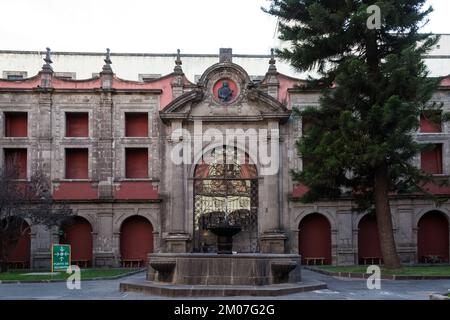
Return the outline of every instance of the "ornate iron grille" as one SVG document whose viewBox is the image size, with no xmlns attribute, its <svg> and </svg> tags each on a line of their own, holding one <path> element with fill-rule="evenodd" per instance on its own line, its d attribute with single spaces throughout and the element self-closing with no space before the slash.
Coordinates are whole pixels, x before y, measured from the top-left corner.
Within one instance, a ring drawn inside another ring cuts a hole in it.
<svg viewBox="0 0 450 320">
<path fill-rule="evenodd" d="M 258 195 L 258 186 L 256 166 L 250 162 L 248 155 L 235 148 L 222 147 L 214 149 L 210 152 L 204 155 L 200 163 L 196 166 L 194 178 L 194 252 L 216 252 L 216 236 L 210 232 L 208 228 L 223 222 L 227 216 L 230 224 L 242 226 L 241 232 L 234 237 L 233 250 L 239 252 L 258 252 L 258 222 L 257 217 Z"/>
</svg>

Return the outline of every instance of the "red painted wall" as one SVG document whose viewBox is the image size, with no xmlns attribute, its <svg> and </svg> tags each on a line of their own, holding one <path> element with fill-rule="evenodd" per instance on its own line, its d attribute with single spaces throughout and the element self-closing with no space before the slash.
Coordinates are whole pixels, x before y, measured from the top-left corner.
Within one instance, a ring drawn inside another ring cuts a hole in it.
<svg viewBox="0 0 450 320">
<path fill-rule="evenodd" d="M 88 137 L 89 135 L 89 124 L 88 113 L 66 113 L 66 136 L 69 137 Z"/>
<path fill-rule="evenodd" d="M 148 148 L 126 148 L 126 178 L 148 178 Z"/>
<path fill-rule="evenodd" d="M 295 184 L 293 187 L 292 197 L 295 198 L 299 198 L 301 197 L 309 191 L 309 189 L 307 186 L 300 184 Z"/>
<path fill-rule="evenodd" d="M 153 226 L 146 218 L 138 216 L 132 216 L 124 221 L 121 227 L 120 246 L 122 259 L 140 259 L 147 262 L 147 254 L 153 252 Z"/>
<path fill-rule="evenodd" d="M 428 173 L 433 174 L 442 174 L 443 170 L 442 163 L 442 144 L 436 144 L 434 149 L 429 151 L 425 151 L 421 153 L 421 166 L 422 170 Z"/>
<path fill-rule="evenodd" d="M 146 181 L 134 181 L 132 182 L 121 182 L 119 186 L 116 189 L 114 193 L 114 198 L 124 200 L 154 200 L 158 199 L 158 188 L 153 186 L 152 182 Z"/>
<path fill-rule="evenodd" d="M 125 116 L 125 133 L 127 137 L 148 137 L 148 113 L 126 113 Z"/>
<path fill-rule="evenodd" d="M 67 179 L 88 179 L 88 149 L 81 148 L 77 149 L 66 149 L 66 171 L 65 169 Z"/>
<path fill-rule="evenodd" d="M 358 253 L 359 261 L 361 264 L 364 257 L 382 257 L 379 238 L 378 230 L 377 226 L 376 217 L 371 215 L 365 215 L 361 220 L 358 227 L 359 228 L 358 237 Z"/>
<path fill-rule="evenodd" d="M 93 244 L 92 243 L 92 228 L 89 222 L 85 219 L 81 217 L 75 217 L 73 223 L 64 229 L 65 237 L 59 241 L 63 244 L 71 244 L 71 260 L 87 260 L 92 261 Z"/>
<path fill-rule="evenodd" d="M 27 112 L 5 112 L 5 137 L 27 137 L 28 116 Z"/>
<path fill-rule="evenodd" d="M 421 115 L 420 120 L 420 132 L 423 133 L 431 133 L 442 132 L 442 130 L 441 125 L 431 122 L 425 115 Z"/>
<path fill-rule="evenodd" d="M 322 257 L 326 259 L 324 264 L 331 264 L 331 227 L 326 217 L 316 212 L 305 217 L 301 222 L 299 228 L 299 252 L 302 256 L 303 263 L 306 263 L 305 258 L 310 257 Z"/>
<path fill-rule="evenodd" d="M 27 177 L 27 149 L 20 149 L 16 148 L 18 149 L 4 149 L 4 153 L 5 161 L 6 168 L 10 168 L 12 170 L 16 171 L 17 174 L 19 179 L 26 179 Z"/>
<path fill-rule="evenodd" d="M 13 261 L 20 262 L 26 262 L 29 266 L 30 259 L 30 255 L 31 241 L 29 225 L 25 222 L 23 222 L 22 229 L 22 231 L 25 231 L 20 238 L 16 246 L 11 252 L 8 258 L 9 263 L 10 262 L 15 262 Z"/>
<path fill-rule="evenodd" d="M 87 200 L 98 199 L 98 188 L 92 186 L 90 182 L 63 182 L 59 184 L 59 186 L 54 188 L 53 194 L 53 198 L 57 200 Z"/>
<path fill-rule="evenodd" d="M 445 261 L 449 262 L 449 224 L 447 218 L 442 213 L 435 211 L 427 213 L 419 220 L 418 227 L 418 258 L 421 263 L 424 255 L 437 255 L 442 257 Z"/>
</svg>

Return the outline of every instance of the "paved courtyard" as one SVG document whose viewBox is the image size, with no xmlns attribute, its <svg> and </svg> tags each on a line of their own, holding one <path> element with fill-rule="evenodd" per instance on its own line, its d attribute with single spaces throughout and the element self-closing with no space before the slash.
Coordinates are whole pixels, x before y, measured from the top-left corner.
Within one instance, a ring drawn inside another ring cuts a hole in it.
<svg viewBox="0 0 450 320">
<path fill-rule="evenodd" d="M 381 290 L 368 290 L 366 284 L 366 280 L 344 279 L 340 279 L 316 273 L 305 269 L 302 274 L 305 278 L 318 280 L 327 283 L 329 289 L 294 294 L 278 297 L 280 299 L 316 300 L 342 299 L 346 300 L 355 299 L 370 299 L 368 300 L 396 299 L 428 300 L 430 294 L 436 292 L 446 292 L 450 287 L 450 280 L 428 280 L 406 281 L 396 281 L 386 280 L 381 282 Z M 120 282 L 127 280 L 145 279 L 145 273 L 142 272 L 125 278 L 114 280 L 90 281 L 82 282 L 81 290 L 67 290 L 65 282 L 49 283 L 9 284 L 0 284 L 0 299 L 123 299 L 130 300 L 153 299 L 167 299 L 166 297 L 150 296 L 137 293 L 122 293 L 118 290 Z M 252 297 L 234 297 L 230 299 L 252 299 Z M 273 296 L 267 299 L 273 300 Z"/>
</svg>

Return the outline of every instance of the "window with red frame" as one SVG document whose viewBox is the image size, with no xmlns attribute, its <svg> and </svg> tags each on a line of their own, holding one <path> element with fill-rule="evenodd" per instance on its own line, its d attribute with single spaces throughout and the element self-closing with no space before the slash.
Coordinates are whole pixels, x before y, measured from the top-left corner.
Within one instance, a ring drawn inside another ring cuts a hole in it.
<svg viewBox="0 0 450 320">
<path fill-rule="evenodd" d="M 126 158 L 125 161 L 126 172 L 125 173 L 126 178 L 148 178 L 148 148 L 126 148 L 125 155 Z"/>
<path fill-rule="evenodd" d="M 5 112 L 5 137 L 27 137 L 28 133 L 27 131 L 28 121 L 28 116 L 27 112 Z"/>
<path fill-rule="evenodd" d="M 5 167 L 8 173 L 12 175 L 18 179 L 27 179 L 27 149 L 11 148 L 13 149 L 4 149 L 4 155 Z"/>
<path fill-rule="evenodd" d="M 440 118 L 441 112 L 435 112 L 434 114 L 432 113 L 425 113 L 421 114 L 420 119 L 420 132 L 423 133 L 437 133 L 442 132 L 442 127 L 440 122 L 435 122 Z M 436 118 L 438 119 L 434 119 L 434 117 Z"/>
<path fill-rule="evenodd" d="M 426 172 L 430 174 L 442 174 L 443 172 L 442 154 L 442 144 L 436 144 L 432 150 L 422 152 L 421 155 L 421 169 Z"/>
<path fill-rule="evenodd" d="M 129 113 L 125 113 L 125 137 L 148 137 L 148 113 L 143 113 L 131 112 Z"/>
<path fill-rule="evenodd" d="M 83 113 L 73 112 L 75 113 L 69 112 L 71 113 L 66 113 L 66 137 L 89 137 L 89 120 L 88 113 Z"/>
<path fill-rule="evenodd" d="M 66 179 L 88 179 L 88 149 L 82 148 L 69 148 L 65 150 L 66 162 L 65 175 Z"/>
</svg>

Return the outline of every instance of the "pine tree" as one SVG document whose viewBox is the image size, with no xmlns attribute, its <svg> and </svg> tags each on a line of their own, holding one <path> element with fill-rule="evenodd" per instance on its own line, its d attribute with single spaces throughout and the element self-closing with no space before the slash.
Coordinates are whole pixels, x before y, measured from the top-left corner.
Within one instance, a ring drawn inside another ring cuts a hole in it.
<svg viewBox="0 0 450 320">
<path fill-rule="evenodd" d="M 381 249 L 386 269 L 401 268 L 393 232 L 389 195 L 414 192 L 426 192 L 424 184 L 433 178 L 413 165 L 413 158 L 427 147 L 416 142 L 411 134 L 418 129 L 420 115 L 425 112 L 433 113 L 433 121 L 445 121 L 447 115 L 438 112 L 441 106 L 429 102 L 440 80 L 430 78 L 422 57 L 438 42 L 438 37 L 419 32 L 433 8 L 425 8 L 425 0 L 272 0 L 270 7 L 264 11 L 277 17 L 279 22 L 280 39 L 288 42 L 290 47 L 277 50 L 278 55 L 300 71 L 317 70 L 319 77 L 308 82 L 308 87 L 321 89 L 320 107 L 310 107 L 296 113 L 312 124 L 307 134 L 299 138 L 296 148 L 306 164 L 302 170 L 293 170 L 293 179 L 307 186 L 310 190 L 300 199 L 306 203 L 326 198 L 336 198 L 346 195 L 355 198 L 355 210 L 375 213 L 377 221 Z M 377 5 L 381 14 L 381 25 L 370 29 L 368 23 L 372 17 L 371 5 Z"/>
</svg>

